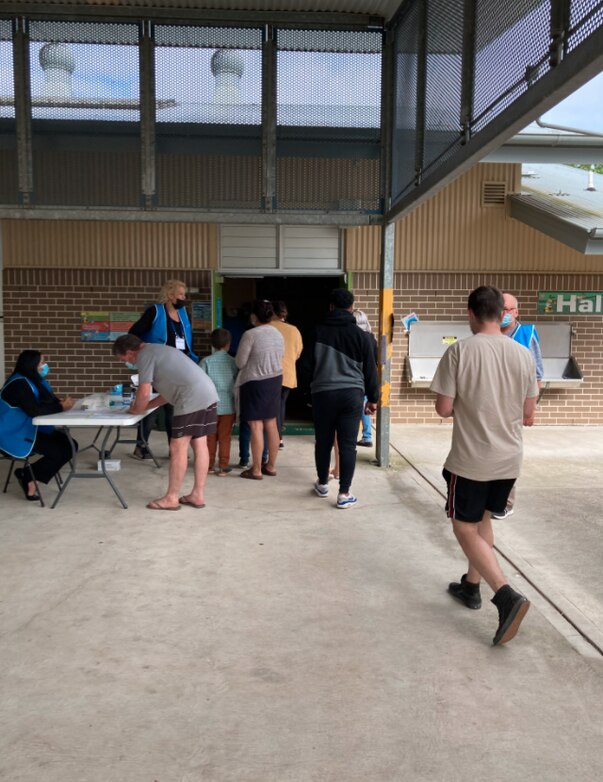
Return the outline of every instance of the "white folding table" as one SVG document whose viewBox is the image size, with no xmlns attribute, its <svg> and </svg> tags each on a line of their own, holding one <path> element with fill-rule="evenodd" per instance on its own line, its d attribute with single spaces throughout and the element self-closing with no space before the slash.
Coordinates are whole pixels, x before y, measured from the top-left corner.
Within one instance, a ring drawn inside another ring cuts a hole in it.
<svg viewBox="0 0 603 782">
<path fill-rule="evenodd" d="M 123 497 L 106 468 L 106 462 L 117 442 L 134 442 L 133 439 L 124 440 L 120 438 L 120 429 L 134 427 L 153 410 L 148 410 L 141 414 L 128 414 L 124 406 L 109 407 L 100 409 L 83 409 L 79 399 L 74 408 L 68 411 L 33 418 L 34 425 L 51 425 L 63 428 L 69 440 L 72 450 L 71 469 L 61 486 L 60 490 L 51 507 L 53 510 L 63 495 L 72 478 L 105 478 L 118 498 L 124 509 L 128 507 Z M 101 471 L 78 471 L 77 466 L 78 455 L 91 447 L 98 451 Z M 96 428 L 97 433 L 92 444 L 78 452 L 71 434 L 71 428 Z M 102 439 L 100 447 L 95 444 L 101 433 Z M 160 466 L 155 457 L 149 449 L 156 466 Z M 111 446 L 107 447 L 112 435 L 114 436 Z M 148 442 L 144 445 L 148 448 Z"/>
</svg>

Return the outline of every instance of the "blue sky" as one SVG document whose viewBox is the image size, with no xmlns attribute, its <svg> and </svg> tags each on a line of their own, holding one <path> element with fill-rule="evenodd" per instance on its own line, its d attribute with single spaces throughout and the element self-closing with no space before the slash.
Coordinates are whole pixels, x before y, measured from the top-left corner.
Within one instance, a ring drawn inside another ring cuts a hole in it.
<svg viewBox="0 0 603 782">
<path fill-rule="evenodd" d="M 603 133 L 603 72 L 586 84 L 543 116 L 543 120 L 550 123 L 563 125 L 585 130 L 591 130 Z"/>
</svg>

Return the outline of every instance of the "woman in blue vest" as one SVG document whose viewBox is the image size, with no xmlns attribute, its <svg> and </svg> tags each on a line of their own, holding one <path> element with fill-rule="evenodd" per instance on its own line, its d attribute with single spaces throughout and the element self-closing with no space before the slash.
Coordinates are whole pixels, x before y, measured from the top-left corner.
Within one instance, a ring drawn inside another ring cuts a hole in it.
<svg viewBox="0 0 603 782">
<path fill-rule="evenodd" d="M 70 410 L 75 401 L 70 397 L 60 399 L 55 396 L 50 385 L 45 379 L 49 368 L 44 356 L 37 350 L 25 350 L 19 355 L 14 370 L 0 391 L 0 450 L 16 458 L 24 458 L 32 454 L 40 454 L 41 458 L 30 465 L 31 475 L 27 475 L 23 468 L 14 471 L 28 501 L 39 500 L 35 481 L 47 484 L 71 457 L 72 453 L 68 437 L 64 432 L 55 430 L 54 426 L 35 426 L 32 419 L 37 416 Z"/>
<path fill-rule="evenodd" d="M 159 294 L 159 303 L 149 306 L 137 322 L 132 325 L 129 332 L 139 337 L 144 343 L 164 344 L 180 350 L 197 364 L 199 360 L 192 349 L 192 328 L 185 308 L 186 300 L 186 284 L 179 280 L 168 280 L 162 287 Z M 145 446 L 158 414 L 156 411 L 145 417 L 139 425 L 139 432 L 133 456 L 138 459 L 151 459 L 151 455 Z M 169 442 L 171 438 L 173 407 L 167 404 L 161 407 L 164 411 L 166 432 Z"/>
</svg>

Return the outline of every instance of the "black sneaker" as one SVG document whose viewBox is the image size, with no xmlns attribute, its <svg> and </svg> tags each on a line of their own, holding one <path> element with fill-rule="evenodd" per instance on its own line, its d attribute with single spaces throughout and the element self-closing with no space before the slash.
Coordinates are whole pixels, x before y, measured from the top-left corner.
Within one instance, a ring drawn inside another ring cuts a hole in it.
<svg viewBox="0 0 603 782">
<path fill-rule="evenodd" d="M 526 597 L 512 589 L 509 585 L 505 585 L 498 590 L 491 601 L 497 607 L 499 614 L 499 625 L 496 633 L 493 639 L 493 645 L 498 645 L 506 643 L 514 638 L 525 615 L 530 607 L 530 603 Z"/>
<path fill-rule="evenodd" d="M 469 582 L 466 579 L 467 573 L 461 577 L 461 582 L 451 582 L 448 586 L 448 592 L 456 599 L 461 602 L 467 607 L 471 609 L 481 609 L 481 604 L 480 585 Z"/>
<path fill-rule="evenodd" d="M 373 442 L 370 440 L 360 439 L 357 443 L 358 446 L 365 447 L 373 447 Z"/>
<path fill-rule="evenodd" d="M 132 458 L 139 460 L 148 460 L 152 459 L 150 452 L 145 447 L 140 445 L 136 445 L 135 449 L 132 455 L 131 454 Z"/>
<path fill-rule="evenodd" d="M 244 469 L 248 469 L 250 466 L 249 461 L 241 460 L 240 461 L 237 465 L 237 468 L 244 470 Z"/>
</svg>

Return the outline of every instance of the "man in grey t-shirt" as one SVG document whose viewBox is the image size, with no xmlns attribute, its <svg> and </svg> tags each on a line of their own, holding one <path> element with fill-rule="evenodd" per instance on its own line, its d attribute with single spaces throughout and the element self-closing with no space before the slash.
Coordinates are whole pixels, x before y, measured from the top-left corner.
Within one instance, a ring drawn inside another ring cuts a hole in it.
<svg viewBox="0 0 603 782">
<path fill-rule="evenodd" d="M 467 607 L 476 609 L 481 607 L 480 582 L 482 576 L 495 593 L 492 601 L 499 610 L 499 625 L 493 640 L 494 645 L 505 643 L 513 638 L 529 606 L 528 599 L 510 587 L 494 553 L 491 514 L 504 510 L 509 493 L 519 473 L 522 457 L 522 426 L 532 426 L 538 392 L 533 359 L 528 349 L 502 335 L 500 327 L 504 304 L 501 291 L 493 286 L 480 286 L 469 295 L 468 316 L 473 336 L 451 345 L 440 361 L 430 389 L 437 393 L 436 411 L 443 418 L 454 416 L 451 449 L 444 466 L 444 476 L 448 485 L 447 514 L 451 519 L 454 533 L 469 562 L 468 571 L 459 582 L 449 584 L 449 592 Z"/>
<path fill-rule="evenodd" d="M 174 406 L 174 414 L 170 444 L 170 465 L 168 490 L 165 495 L 148 503 L 147 508 L 154 510 L 179 510 L 184 505 L 200 508 L 204 507 L 204 489 L 209 463 L 206 435 L 216 432 L 218 394 L 212 381 L 204 371 L 180 351 L 165 345 L 143 343 L 136 335 L 127 334 L 118 338 L 113 345 L 113 354 L 131 368 L 139 369 L 139 386 L 135 401 L 128 411 L 135 415 L 167 403 Z M 194 455 L 194 486 L 189 495 L 179 496 L 187 466 L 187 454 L 190 442 Z M 151 400 L 152 386 L 158 390 L 159 396 Z"/>
</svg>

